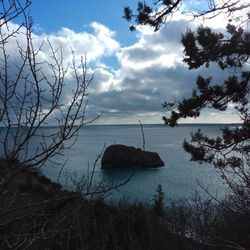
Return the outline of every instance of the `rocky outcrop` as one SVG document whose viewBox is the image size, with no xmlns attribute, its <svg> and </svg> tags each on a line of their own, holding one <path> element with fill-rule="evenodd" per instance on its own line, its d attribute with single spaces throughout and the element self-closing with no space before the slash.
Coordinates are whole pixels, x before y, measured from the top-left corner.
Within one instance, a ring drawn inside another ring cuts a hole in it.
<svg viewBox="0 0 250 250">
<path fill-rule="evenodd" d="M 105 151 L 102 158 L 101 163 L 102 169 L 108 169 L 131 168 L 139 168 L 143 167 L 150 168 L 155 168 L 164 166 L 164 162 L 161 159 L 158 154 L 154 152 L 144 151 L 138 148 L 138 149 L 130 146 L 120 145 L 110 145 Z"/>
</svg>

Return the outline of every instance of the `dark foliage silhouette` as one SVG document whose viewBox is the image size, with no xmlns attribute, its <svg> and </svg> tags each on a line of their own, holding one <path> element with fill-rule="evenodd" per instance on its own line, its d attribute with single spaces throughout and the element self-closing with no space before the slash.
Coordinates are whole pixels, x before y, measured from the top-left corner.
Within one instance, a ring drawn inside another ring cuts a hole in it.
<svg viewBox="0 0 250 250">
<path fill-rule="evenodd" d="M 156 31 L 163 25 L 169 22 L 172 16 L 180 9 L 183 4 L 187 4 L 182 0 L 158 0 L 154 1 L 137 1 L 137 8 L 134 12 L 129 6 L 124 7 L 124 18 L 128 21 L 133 23 L 130 27 L 130 31 L 134 31 L 138 25 L 147 25 L 151 27 Z M 208 18 L 212 18 L 221 14 L 226 13 L 229 18 L 234 18 L 234 12 L 246 9 L 250 7 L 250 3 L 243 3 L 239 0 L 219 1 L 211 0 L 202 1 L 204 6 L 201 10 L 197 10 L 194 5 L 192 13 L 192 9 L 188 12 L 193 18 L 202 17 Z M 241 16 L 246 22 L 248 20 L 243 16 Z M 236 17 L 239 18 L 239 16 Z"/>
</svg>

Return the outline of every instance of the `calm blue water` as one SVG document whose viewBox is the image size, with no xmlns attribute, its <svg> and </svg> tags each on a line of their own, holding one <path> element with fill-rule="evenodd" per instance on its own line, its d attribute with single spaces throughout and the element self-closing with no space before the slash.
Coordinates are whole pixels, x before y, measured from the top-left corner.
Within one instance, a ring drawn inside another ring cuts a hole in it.
<svg viewBox="0 0 250 250">
<path fill-rule="evenodd" d="M 189 155 L 184 152 L 182 145 L 184 138 L 190 138 L 190 132 L 200 128 L 210 136 L 217 136 L 220 130 L 221 125 L 182 125 L 176 128 L 171 128 L 160 125 L 144 125 L 144 130 L 146 145 L 146 150 L 157 152 L 165 163 L 165 167 L 157 169 L 144 169 L 136 172 L 130 182 L 117 191 L 114 191 L 110 197 L 115 200 L 125 197 L 132 201 L 133 200 L 151 202 L 153 198 L 157 184 L 162 184 L 166 199 L 187 199 L 192 197 L 196 191 L 203 197 L 208 197 L 197 181 L 205 188 L 210 190 L 211 193 L 220 197 L 224 195 L 226 189 L 219 174 L 211 166 L 203 165 L 189 161 Z M 108 146 L 112 144 L 121 144 L 130 145 L 136 147 L 142 147 L 142 137 L 139 125 L 126 125 L 98 126 L 93 125 L 91 126 L 85 126 L 79 133 L 78 139 L 71 149 L 66 151 L 63 159 L 60 155 L 60 160 L 69 159 L 63 170 L 61 177 L 61 182 L 65 184 L 64 174 L 72 175 L 76 172 L 78 176 L 85 175 L 86 177 L 89 168 L 93 167 L 95 160 L 102 150 L 104 145 Z M 103 179 L 110 183 L 118 183 L 124 181 L 130 174 L 131 170 L 101 170 L 99 161 L 97 163 L 94 178 L 97 183 Z M 47 165 L 41 170 L 47 175 L 56 181 L 61 167 Z"/>
</svg>

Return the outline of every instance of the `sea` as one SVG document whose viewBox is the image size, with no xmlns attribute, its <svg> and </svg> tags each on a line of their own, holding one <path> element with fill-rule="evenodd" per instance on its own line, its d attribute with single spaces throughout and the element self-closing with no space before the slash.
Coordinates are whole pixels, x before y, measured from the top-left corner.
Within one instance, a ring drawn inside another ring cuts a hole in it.
<svg viewBox="0 0 250 250">
<path fill-rule="evenodd" d="M 221 176 L 220 172 L 210 165 L 190 161 L 190 155 L 185 152 L 182 146 L 184 139 L 190 140 L 190 134 L 199 129 L 209 136 L 214 137 L 220 134 L 221 127 L 236 125 L 208 124 L 183 124 L 173 128 L 162 125 L 143 125 L 143 129 L 145 140 L 145 150 L 150 151 L 157 152 L 165 163 L 164 167 L 154 169 L 146 168 L 135 170 L 131 169 L 105 170 L 101 169 L 101 154 L 109 145 L 116 144 L 123 144 L 139 148 L 143 148 L 143 136 L 140 125 L 88 125 L 83 127 L 80 131 L 77 139 L 70 149 L 65 150 L 63 154 L 55 157 L 52 161 L 59 162 L 64 162 L 64 166 L 48 163 L 42 167 L 41 171 L 54 181 L 59 181 L 66 188 L 72 187 L 72 179 L 75 183 L 77 179 L 81 179 L 83 183 L 92 178 L 91 184 L 93 188 L 101 183 L 109 187 L 110 185 L 117 186 L 129 179 L 127 183 L 118 188 L 106 193 L 107 200 L 114 202 L 122 200 L 151 203 L 153 202 L 156 188 L 160 183 L 165 196 L 165 202 L 176 200 L 191 200 L 197 195 L 202 199 L 210 199 L 211 195 L 220 199 L 228 194 L 228 190 Z M 54 130 L 57 128 L 41 128 L 45 130 Z"/>
</svg>

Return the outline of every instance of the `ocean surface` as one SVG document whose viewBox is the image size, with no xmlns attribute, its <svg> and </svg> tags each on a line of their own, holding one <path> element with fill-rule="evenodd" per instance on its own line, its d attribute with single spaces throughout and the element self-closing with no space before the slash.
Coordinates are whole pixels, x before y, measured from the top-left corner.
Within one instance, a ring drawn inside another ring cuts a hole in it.
<svg viewBox="0 0 250 250">
<path fill-rule="evenodd" d="M 144 125 L 143 128 L 145 136 L 145 150 L 157 152 L 165 163 L 164 168 L 152 169 L 141 169 L 136 171 L 131 179 L 128 183 L 117 190 L 113 190 L 108 198 L 115 201 L 126 198 L 130 201 L 135 201 L 152 202 L 158 184 L 162 185 L 165 196 L 165 201 L 176 199 L 190 199 L 194 196 L 196 192 L 204 199 L 208 198 L 206 189 L 212 194 L 220 198 L 227 194 L 227 189 L 218 171 L 211 166 L 197 163 L 189 161 L 189 155 L 185 153 L 182 147 L 183 140 L 190 138 L 190 133 L 200 128 L 205 133 L 210 136 L 217 136 L 220 132 L 220 128 L 226 125 L 180 125 L 175 128 L 170 128 L 163 125 Z M 91 125 L 86 126 L 81 129 L 77 140 L 71 149 L 65 151 L 63 156 L 58 156 L 55 161 L 67 161 L 60 175 L 60 182 L 65 186 L 70 185 L 69 176 L 74 176 L 86 178 L 91 175 L 91 170 L 95 166 L 93 180 L 97 184 L 104 180 L 107 183 L 119 184 L 127 179 L 131 174 L 133 170 L 102 170 L 100 164 L 100 160 L 95 164 L 96 160 L 104 148 L 112 144 L 123 144 L 142 148 L 143 143 L 141 130 L 139 125 Z M 42 172 L 55 181 L 56 181 L 62 166 L 48 164 L 42 168 Z M 42 128 L 46 130 L 56 128 Z"/>
</svg>

